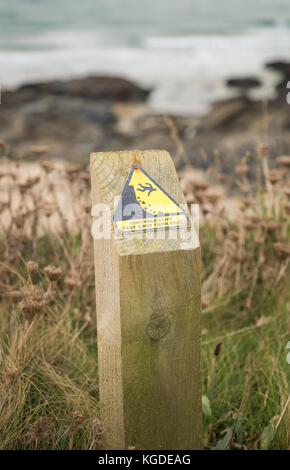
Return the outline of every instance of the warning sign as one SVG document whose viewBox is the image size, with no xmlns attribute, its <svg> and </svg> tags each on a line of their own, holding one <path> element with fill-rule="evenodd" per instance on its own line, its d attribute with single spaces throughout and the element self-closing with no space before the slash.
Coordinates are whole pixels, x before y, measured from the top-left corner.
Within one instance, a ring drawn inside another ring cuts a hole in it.
<svg viewBox="0 0 290 470">
<path fill-rule="evenodd" d="M 187 226 L 189 222 L 186 210 L 181 207 L 169 194 L 140 167 L 136 163 L 130 171 L 113 218 L 114 226 L 117 231 L 125 233 L 130 232 L 136 232 L 184 227 Z"/>
</svg>

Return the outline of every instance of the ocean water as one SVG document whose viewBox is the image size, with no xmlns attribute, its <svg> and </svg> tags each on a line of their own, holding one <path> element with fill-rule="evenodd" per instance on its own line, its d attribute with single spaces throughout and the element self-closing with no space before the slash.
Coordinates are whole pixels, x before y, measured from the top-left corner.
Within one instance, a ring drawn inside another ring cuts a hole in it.
<svg viewBox="0 0 290 470">
<path fill-rule="evenodd" d="M 230 76 L 256 75 L 263 80 L 263 86 L 255 92 L 257 96 L 272 96 L 277 75 L 264 69 L 265 62 L 272 60 L 290 60 L 290 0 L 284 0 L 80 0 L 0 0 L 0 83 L 2 87 L 12 88 L 22 83 L 52 79 L 78 77 L 90 74 L 105 74 L 122 76 L 133 80 L 145 86 L 154 86 L 154 91 L 151 97 L 151 106 L 158 111 L 197 114 L 206 112 L 211 102 L 227 97 L 234 92 L 227 89 L 223 81 Z"/>
</svg>

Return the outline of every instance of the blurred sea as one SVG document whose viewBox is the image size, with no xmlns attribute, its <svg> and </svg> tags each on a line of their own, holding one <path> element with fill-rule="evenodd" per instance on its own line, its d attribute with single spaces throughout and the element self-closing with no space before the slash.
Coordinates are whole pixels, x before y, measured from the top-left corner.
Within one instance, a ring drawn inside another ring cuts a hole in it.
<svg viewBox="0 0 290 470">
<path fill-rule="evenodd" d="M 261 96 L 271 95 L 276 76 L 263 68 L 265 62 L 271 60 L 290 60 L 290 0 L 280 0 L 131 0 L 0 0 L 0 85 L 10 88 L 23 83 L 58 78 L 80 77 L 90 74 L 108 74 L 126 77 L 146 86 L 155 86 L 150 105 L 156 110 L 180 113 L 204 113 L 212 101 L 228 97 L 231 92 L 224 86 L 224 79 L 233 76 L 253 75 L 262 77 L 264 86 L 255 93 Z"/>
</svg>

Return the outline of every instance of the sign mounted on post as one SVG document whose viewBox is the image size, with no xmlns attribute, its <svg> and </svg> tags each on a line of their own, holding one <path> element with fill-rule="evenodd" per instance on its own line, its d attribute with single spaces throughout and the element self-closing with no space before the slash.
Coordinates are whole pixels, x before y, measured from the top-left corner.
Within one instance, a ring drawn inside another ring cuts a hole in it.
<svg viewBox="0 0 290 470">
<path fill-rule="evenodd" d="M 186 210 L 181 207 L 150 175 L 135 162 L 130 171 L 115 212 L 113 219 L 115 230 L 124 233 L 137 232 L 184 227 L 189 226 L 189 221 Z"/>
<path fill-rule="evenodd" d="M 92 197 L 93 206 L 97 208 L 95 218 L 102 220 L 97 226 L 102 226 L 105 211 L 109 228 L 113 222 L 115 230 L 121 230 L 117 238 L 110 229 L 110 236 L 94 238 L 99 385 L 101 418 L 104 428 L 101 445 L 107 449 L 177 450 L 200 449 L 202 438 L 201 366 L 200 357 L 200 317 L 201 303 L 200 280 L 200 250 L 194 222 L 187 213 L 187 207 L 172 160 L 168 152 L 160 150 L 141 151 L 97 152 L 91 155 Z M 145 230 L 151 230 L 149 237 Z M 170 230 L 182 226 L 180 230 Z M 133 232 L 140 232 L 136 237 Z"/>
</svg>

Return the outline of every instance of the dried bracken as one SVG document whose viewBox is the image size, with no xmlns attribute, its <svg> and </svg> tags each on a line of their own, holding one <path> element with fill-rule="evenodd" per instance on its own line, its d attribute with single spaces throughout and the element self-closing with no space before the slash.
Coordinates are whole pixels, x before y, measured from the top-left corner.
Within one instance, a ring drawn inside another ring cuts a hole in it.
<svg viewBox="0 0 290 470">
<path fill-rule="evenodd" d="M 74 434 L 80 429 L 81 429 L 84 424 L 85 420 L 85 418 L 80 412 L 76 411 L 73 414 L 72 420 L 70 425 L 68 429 L 68 435 L 70 438 L 70 443 L 69 447 L 72 448 L 73 438 Z"/>
<path fill-rule="evenodd" d="M 252 205 L 252 201 L 248 199 L 242 198 L 241 200 L 240 207 L 243 212 L 247 210 Z"/>
<path fill-rule="evenodd" d="M 5 155 L 6 154 L 8 150 L 8 146 L 4 141 L 0 139 L 0 156 L 3 155 Z"/>
<path fill-rule="evenodd" d="M 42 210 L 45 216 L 48 218 L 52 216 L 56 209 L 56 208 L 55 204 L 48 202 L 44 202 L 42 205 Z"/>
<path fill-rule="evenodd" d="M 198 191 L 204 191 L 208 189 L 209 185 L 209 183 L 207 182 L 197 181 L 193 181 L 192 184 L 195 190 Z"/>
<path fill-rule="evenodd" d="M 284 193 L 290 200 L 290 186 L 286 187 L 284 189 Z"/>
<path fill-rule="evenodd" d="M 21 311 L 24 316 L 28 321 L 32 321 L 35 317 L 39 317 L 42 313 L 49 300 L 49 294 L 43 291 L 42 287 L 35 285 L 28 285 L 23 288 L 21 294 L 22 292 L 22 299 L 19 305 Z"/>
<path fill-rule="evenodd" d="M 276 159 L 276 160 L 278 164 L 285 167 L 290 168 L 290 156 L 281 156 Z"/>
<path fill-rule="evenodd" d="M 19 188 L 21 193 L 24 193 L 35 185 L 39 183 L 40 179 L 40 177 L 38 176 L 34 177 L 32 177 L 27 179 L 24 183 L 19 183 Z"/>
<path fill-rule="evenodd" d="M 267 144 L 260 144 L 257 149 L 258 153 L 259 156 L 262 157 L 268 156 L 269 152 L 269 145 Z"/>
<path fill-rule="evenodd" d="M 60 279 L 62 277 L 63 273 L 61 268 L 51 265 L 47 265 L 49 266 L 44 267 L 44 271 L 50 281 L 56 281 Z"/>
<path fill-rule="evenodd" d="M 77 431 L 83 427 L 85 421 L 85 417 L 79 412 L 77 411 L 73 413 L 73 417 L 70 425 L 67 431 L 67 432 L 69 439 L 69 446 L 68 444 L 70 451 L 73 447 L 73 444 L 74 436 Z"/>
<path fill-rule="evenodd" d="M 248 175 L 249 169 L 248 165 L 242 164 L 244 165 L 239 165 L 235 167 L 235 171 L 237 175 L 244 176 Z"/>
<path fill-rule="evenodd" d="M 286 214 L 289 215 L 290 215 L 290 203 L 288 203 L 284 205 L 284 209 Z"/>
<path fill-rule="evenodd" d="M 32 424 L 30 430 L 24 435 L 23 440 L 24 444 L 27 445 L 34 443 L 36 448 L 39 442 L 40 444 L 42 440 L 49 436 L 49 431 L 50 433 L 51 426 L 49 422 L 46 418 L 42 417 L 40 417 Z"/>
<path fill-rule="evenodd" d="M 212 206 L 208 204 L 203 204 L 201 208 L 203 214 L 206 215 L 211 213 L 212 211 Z"/>
<path fill-rule="evenodd" d="M 221 173 L 220 172 L 217 176 L 217 179 L 219 183 L 224 184 L 225 184 L 227 180 L 227 176 L 225 174 Z"/>
<path fill-rule="evenodd" d="M 87 171 L 80 171 L 78 177 L 79 175 L 79 178 L 87 183 L 91 182 L 90 181 L 90 173 Z"/>
<path fill-rule="evenodd" d="M 30 148 L 30 153 L 34 156 L 38 158 L 42 158 L 48 153 L 49 147 L 47 146 L 34 146 Z"/>
<path fill-rule="evenodd" d="M 86 214 L 90 214 L 92 207 L 92 206 L 91 202 L 84 202 L 83 201 L 82 208 Z"/>
<path fill-rule="evenodd" d="M 271 233 L 275 232 L 281 228 L 281 224 L 278 222 L 271 220 L 264 222 L 263 226 L 265 229 L 266 230 Z"/>
<path fill-rule="evenodd" d="M 98 418 L 94 418 L 92 424 L 92 442 L 90 448 L 90 450 L 93 449 L 95 444 L 100 440 L 104 430 L 103 424 L 101 422 Z"/>
<path fill-rule="evenodd" d="M 273 170 L 269 170 L 268 173 L 267 177 L 271 184 L 274 185 L 281 181 L 282 180 L 285 173 L 283 170 L 275 169 L 271 169 Z"/>
<path fill-rule="evenodd" d="M 25 214 L 22 214 L 20 213 L 13 217 L 13 221 L 16 227 L 19 229 L 23 228 L 24 224 L 26 219 Z"/>
<path fill-rule="evenodd" d="M 80 280 L 76 279 L 72 277 L 66 276 L 64 280 L 64 285 L 69 288 L 72 289 L 76 287 L 80 286 Z"/>
<path fill-rule="evenodd" d="M 239 180 L 236 180 L 235 182 L 241 191 L 242 193 L 246 194 L 250 192 L 250 188 L 246 181 L 244 180 L 243 182 Z"/>
<path fill-rule="evenodd" d="M 234 241 L 235 242 L 237 242 L 239 238 L 239 234 L 233 230 L 228 233 L 228 238 Z"/>
<path fill-rule="evenodd" d="M 46 173 L 51 173 L 55 168 L 55 163 L 49 160 L 40 160 L 40 165 Z"/>
<path fill-rule="evenodd" d="M 275 243 L 274 245 L 275 251 L 276 249 L 277 254 L 284 258 L 289 257 L 290 255 L 290 245 L 279 242 L 280 243 Z"/>
<path fill-rule="evenodd" d="M 194 204 L 196 201 L 195 197 L 193 193 L 189 193 L 185 196 L 185 200 L 188 205 Z"/>
<path fill-rule="evenodd" d="M 71 166 L 66 166 L 66 172 L 68 180 L 72 182 L 77 178 L 79 178 L 81 171 L 82 170 L 80 166 L 76 165 L 69 165 Z"/>
<path fill-rule="evenodd" d="M 29 275 L 31 275 L 39 271 L 39 268 L 38 263 L 32 260 L 29 260 L 27 263 L 27 271 Z"/>
<path fill-rule="evenodd" d="M 7 202 L 4 202 L 0 203 L 0 215 L 4 210 L 9 208 L 9 203 Z"/>
<path fill-rule="evenodd" d="M 203 201 L 208 202 L 214 205 L 217 203 L 221 196 L 221 194 L 220 193 L 213 190 L 209 190 L 204 193 Z"/>
<path fill-rule="evenodd" d="M 13 385 L 18 381 L 21 376 L 21 372 L 19 369 L 11 368 L 4 368 L 4 371 L 3 369 L 2 374 L 1 379 L 4 384 L 9 387 Z"/>
</svg>

